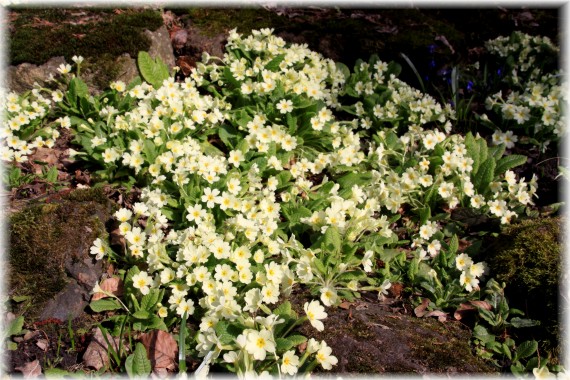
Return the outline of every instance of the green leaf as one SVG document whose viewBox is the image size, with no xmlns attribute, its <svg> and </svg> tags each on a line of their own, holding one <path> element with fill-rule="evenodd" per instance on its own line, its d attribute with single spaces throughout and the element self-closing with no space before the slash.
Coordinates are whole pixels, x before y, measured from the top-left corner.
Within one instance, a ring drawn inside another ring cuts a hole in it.
<svg viewBox="0 0 570 380">
<path fill-rule="evenodd" d="M 47 171 L 46 176 L 46 180 L 51 183 L 55 183 L 57 181 L 58 177 L 58 172 L 57 167 L 53 166 Z"/>
<path fill-rule="evenodd" d="M 350 71 L 348 67 L 344 64 L 339 62 L 335 62 L 335 63 L 337 70 L 341 71 L 346 81 L 350 76 Z"/>
<path fill-rule="evenodd" d="M 276 340 L 275 338 L 276 348 L 278 352 L 283 352 L 288 350 L 294 347 L 294 343 L 288 339 L 286 338 L 277 338 Z"/>
<path fill-rule="evenodd" d="M 234 127 L 230 125 L 225 124 L 221 126 L 220 126 L 218 130 L 218 135 L 224 144 L 228 147 L 232 149 L 234 149 L 235 144 L 237 141 L 237 131 Z"/>
<path fill-rule="evenodd" d="M 115 299 L 110 299 L 106 298 L 108 299 L 102 299 L 91 302 L 90 305 L 91 309 L 96 312 L 115 310 L 119 309 L 122 307 L 119 301 Z"/>
<path fill-rule="evenodd" d="M 290 315 L 291 313 L 292 307 L 291 309 L 291 304 L 289 301 L 285 301 L 275 309 L 273 310 L 273 314 L 280 315 L 278 314 Z"/>
<path fill-rule="evenodd" d="M 520 317 L 515 317 L 510 319 L 510 323 L 513 327 L 518 328 L 530 327 L 540 325 L 540 321 L 528 319 L 518 318 Z"/>
<path fill-rule="evenodd" d="M 84 82 L 79 78 L 75 77 L 70 81 L 69 88 L 69 92 L 72 97 L 74 102 L 76 101 L 77 97 L 81 98 L 85 98 L 89 95 L 88 88 L 85 82 Z"/>
<path fill-rule="evenodd" d="M 221 321 L 216 324 L 214 329 L 217 336 L 222 344 L 228 344 L 232 343 L 235 339 L 235 338 L 229 331 L 228 326 L 229 328 L 229 323 L 225 321 Z"/>
<path fill-rule="evenodd" d="M 163 81 L 169 78 L 168 68 L 164 62 L 158 57 L 154 60 L 147 52 L 141 51 L 138 55 L 138 64 L 139 70 L 143 79 L 153 86 L 156 90 L 162 86 Z"/>
<path fill-rule="evenodd" d="M 449 243 L 449 253 L 456 254 L 459 248 L 459 245 L 458 238 L 456 234 L 455 233 Z"/>
<path fill-rule="evenodd" d="M 150 314 L 148 311 L 144 310 L 139 310 L 132 314 L 132 316 L 136 319 L 141 319 L 143 320 L 149 318 Z"/>
<path fill-rule="evenodd" d="M 494 177 L 495 169 L 496 165 L 495 161 L 491 156 L 482 163 L 477 173 L 472 177 L 473 184 L 475 188 L 480 195 L 485 193 Z"/>
<path fill-rule="evenodd" d="M 472 172 L 475 173 L 477 172 L 481 163 L 479 156 L 479 147 L 478 143 L 476 143 L 475 139 L 469 131 L 465 137 L 464 142 L 467 152 L 468 156 L 473 159 Z"/>
<path fill-rule="evenodd" d="M 153 289 L 146 295 L 144 295 L 142 299 L 140 304 L 141 310 L 144 310 L 149 311 L 161 300 L 163 291 L 157 289 Z"/>
<path fill-rule="evenodd" d="M 526 358 L 530 356 L 536 352 L 538 348 L 538 342 L 534 340 L 530 341 L 526 341 L 522 343 L 517 347 L 515 355 L 515 360 L 523 358 Z"/>
<path fill-rule="evenodd" d="M 500 145 L 495 145 L 488 148 L 488 152 L 489 156 L 492 156 L 497 162 L 502 157 L 504 153 L 506 148 L 504 144 L 498 144 Z"/>
<path fill-rule="evenodd" d="M 338 230 L 335 226 L 331 226 L 327 228 L 327 229 L 324 235 L 324 249 L 329 252 L 335 253 L 339 253 L 341 249 L 342 243 L 342 238 Z"/>
<path fill-rule="evenodd" d="M 125 368 L 129 377 L 131 378 L 138 377 L 146 377 L 150 375 L 151 371 L 151 362 L 147 357 L 147 353 L 145 348 L 143 344 L 139 342 L 136 345 L 135 351 L 130 355 L 127 358 L 125 362 Z"/>
<path fill-rule="evenodd" d="M 75 377 L 75 375 L 71 372 L 58 368 L 48 368 L 44 370 L 44 375 L 47 379 L 52 378 L 60 379 L 64 377 L 64 376 Z"/>
<path fill-rule="evenodd" d="M 312 262 L 320 273 L 325 274 L 327 273 L 326 267 L 325 266 L 321 260 L 315 257 L 316 258 L 313 258 Z"/>
<path fill-rule="evenodd" d="M 496 166 L 494 173 L 495 176 L 500 175 L 504 173 L 508 170 L 515 167 L 522 165 L 527 162 L 527 157 L 523 155 L 516 155 L 512 154 L 503 157 L 497 161 Z"/>
<path fill-rule="evenodd" d="M 487 331 L 487 329 L 480 325 L 476 325 L 474 329 L 473 330 L 473 335 L 475 338 L 480 340 L 485 344 L 489 343 L 494 342 L 495 338 L 495 336 L 491 334 Z"/>
<path fill-rule="evenodd" d="M 293 346 L 297 346 L 307 341 L 307 338 L 303 336 L 299 335 L 292 335 L 286 338 L 293 343 Z"/>
<path fill-rule="evenodd" d="M 19 316 L 10 322 L 5 332 L 5 336 L 9 337 L 21 334 L 24 322 L 24 316 Z"/>
<path fill-rule="evenodd" d="M 475 140 L 478 143 L 479 147 L 479 162 L 483 163 L 488 157 L 488 150 L 487 143 L 483 138 L 479 138 Z"/>
<path fill-rule="evenodd" d="M 274 58 L 269 62 L 265 65 L 265 69 L 271 71 L 277 71 L 279 68 L 280 63 L 284 60 L 285 56 L 284 54 L 280 54 Z"/>
</svg>

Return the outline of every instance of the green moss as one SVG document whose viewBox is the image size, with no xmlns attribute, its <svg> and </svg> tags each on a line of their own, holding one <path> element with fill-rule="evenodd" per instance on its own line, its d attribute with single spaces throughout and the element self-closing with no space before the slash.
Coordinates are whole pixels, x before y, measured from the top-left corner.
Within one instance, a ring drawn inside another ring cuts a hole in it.
<svg viewBox="0 0 570 380">
<path fill-rule="evenodd" d="M 509 300 L 509 306 L 523 310 L 528 317 L 541 321 L 541 326 L 530 329 L 520 330 L 522 334 L 527 333 L 535 339 L 546 339 L 545 344 L 546 350 L 556 355 L 559 343 L 559 310 L 558 306 L 559 282 L 562 267 L 561 262 L 561 228 L 564 218 L 549 218 L 526 220 L 506 228 L 500 237 L 491 247 L 491 255 L 486 260 L 490 266 L 491 275 L 499 281 L 507 284 L 505 294 Z"/>
<path fill-rule="evenodd" d="M 279 16 L 275 13 L 259 7 L 248 7 L 246 8 L 226 9 L 204 8 L 193 8 L 188 11 L 193 24 L 200 28 L 206 36 L 213 36 L 221 33 L 225 33 L 234 28 L 241 33 L 249 33 L 251 30 L 271 27 L 276 28 L 280 28 L 286 25 L 285 18 Z"/>
<path fill-rule="evenodd" d="M 32 318 L 41 312 L 41 306 L 66 286 L 65 262 L 71 258 L 77 257 L 78 252 L 87 249 L 96 238 L 105 234 L 105 223 L 111 216 L 110 202 L 102 196 L 101 190 L 79 190 L 66 197 L 50 204 L 41 203 L 33 204 L 10 217 L 9 224 L 10 247 L 8 257 L 10 295 L 29 296 L 32 306 L 27 317 Z"/>
<path fill-rule="evenodd" d="M 126 53 L 134 57 L 142 50 L 148 50 L 150 46 L 150 41 L 143 33 L 144 29 L 156 30 L 163 22 L 159 12 L 150 10 L 128 10 L 121 14 L 114 14 L 111 10 L 53 9 L 16 9 L 17 18 L 13 23 L 13 27 L 9 35 L 9 56 L 10 64 L 15 65 L 25 62 L 36 64 L 43 64 L 52 57 L 63 56 L 69 63 L 74 55 L 80 55 L 87 59 L 92 59 L 96 65 L 101 54 L 116 57 Z M 65 23 L 61 23 L 62 19 L 69 20 Z"/>
</svg>

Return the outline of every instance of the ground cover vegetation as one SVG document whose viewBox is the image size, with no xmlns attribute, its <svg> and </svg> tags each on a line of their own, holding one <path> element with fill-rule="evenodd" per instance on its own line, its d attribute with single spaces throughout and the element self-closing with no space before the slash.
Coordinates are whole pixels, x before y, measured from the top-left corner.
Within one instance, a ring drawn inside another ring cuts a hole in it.
<svg viewBox="0 0 570 380">
<path fill-rule="evenodd" d="M 92 173 L 98 183 L 142 190 L 133 206 L 113 212 L 122 243 L 111 248 L 109 233 L 102 231 L 90 247 L 94 259 L 111 262 L 118 270 L 95 287 L 90 309 L 105 316 L 101 329 L 126 340 L 111 352 L 108 370 L 133 376 L 150 374 L 157 359 L 149 358 L 144 344 L 147 335 L 170 331 L 176 338 L 177 355 L 167 370 L 185 373 L 189 356 L 203 361 L 193 373 L 230 372 L 242 377 L 258 375 L 287 376 L 332 369 L 339 361 L 326 341 L 304 337 L 297 328 L 307 323 L 319 332 L 327 329 L 327 310 L 372 292 L 382 301 L 394 284 L 403 285 L 418 314 L 460 319 L 471 313 L 474 349 L 502 371 L 540 375 L 563 371 L 557 356 L 544 351 L 536 339 L 519 339 L 518 331 L 539 324 L 508 304 L 504 284 L 498 281 L 488 265 L 483 239 L 518 220 L 536 217 L 537 176 L 516 172 L 528 157 L 514 152 L 519 145 L 535 146 L 544 151 L 558 145 L 565 133 L 562 110 L 565 106 L 562 77 L 556 66 L 559 50 L 549 39 L 518 33 L 488 41 L 487 48 L 503 70 L 487 95 L 485 113 L 474 114 L 459 90 L 472 72 L 471 87 L 497 76 L 497 69 L 482 63 L 450 72 L 451 102 L 433 97 L 398 79 L 402 67 L 375 55 L 350 67 L 322 56 L 301 44 L 289 43 L 266 28 L 247 34 L 230 31 L 223 59 L 206 55 L 183 81 L 176 81 L 165 64 L 140 51 L 137 58 L 141 76 L 130 83 L 114 82 L 100 95 L 91 95 L 81 77 L 82 56 L 73 56 L 73 65 L 62 65 L 52 88 L 38 88 L 23 94 L 8 93 L 4 107 L 2 160 L 15 166 L 6 168 L 8 186 L 21 182 L 18 166 L 37 148 L 52 147 L 63 133 L 74 139 L 73 158 Z M 295 312 L 287 298 L 294 288 L 306 289 L 313 298 Z M 468 121 L 489 133 L 475 129 L 457 133 L 456 123 Z M 8 332 L 20 333 L 22 319 L 16 319 Z"/>
</svg>

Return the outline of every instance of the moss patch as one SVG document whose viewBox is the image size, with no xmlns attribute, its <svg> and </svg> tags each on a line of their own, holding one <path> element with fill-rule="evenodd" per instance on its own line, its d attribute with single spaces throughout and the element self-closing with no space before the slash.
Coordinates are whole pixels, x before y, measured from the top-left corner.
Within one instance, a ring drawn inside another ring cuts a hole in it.
<svg viewBox="0 0 570 380">
<path fill-rule="evenodd" d="M 489 265 L 491 273 L 497 280 L 506 283 L 505 294 L 509 300 L 510 306 L 523 310 L 528 317 L 541 321 L 541 326 L 520 330 L 520 334 L 527 334 L 534 339 L 545 339 L 544 349 L 556 356 L 559 352 L 559 324 L 560 314 L 558 302 L 559 296 L 559 279 L 562 273 L 561 254 L 561 241 L 563 237 L 561 227 L 565 221 L 562 217 L 526 220 L 505 229 L 502 234 L 492 246 L 490 255 L 486 260 Z"/>
<path fill-rule="evenodd" d="M 325 330 L 319 333 L 307 322 L 298 331 L 307 337 L 326 341 L 333 351 L 339 362 L 332 370 L 333 373 L 354 374 L 380 374 L 387 373 L 410 374 L 419 374 L 492 373 L 495 369 L 473 354 L 470 343 L 472 333 L 457 322 L 442 323 L 433 318 L 419 318 L 393 311 L 390 306 L 382 303 L 360 300 L 350 306 L 350 310 L 339 308 L 327 308 L 328 317 L 324 320 Z M 294 293 L 291 297 L 292 307 L 300 315 L 304 315 L 303 306 L 311 297 L 306 293 Z M 318 366 L 316 372 L 323 371 Z"/>
<path fill-rule="evenodd" d="M 96 238 L 105 234 L 105 223 L 111 216 L 112 208 L 109 201 L 104 197 L 102 190 L 79 190 L 52 203 L 41 203 L 33 204 L 10 217 L 8 230 L 10 239 L 10 248 L 8 256 L 9 292 L 10 296 L 28 296 L 30 306 L 26 312 L 26 318 L 33 318 L 41 313 L 42 305 L 65 287 L 66 281 L 65 261 L 78 257 L 80 252 L 87 250 Z"/>
<path fill-rule="evenodd" d="M 143 33 L 144 29 L 155 30 L 163 24 L 160 12 L 151 10 L 124 10 L 118 13 L 112 10 L 96 9 L 65 9 L 15 8 L 10 11 L 12 21 L 10 27 L 8 48 L 10 65 L 17 65 L 21 63 L 43 64 L 52 57 L 64 56 L 67 62 L 71 62 L 71 58 L 75 55 L 80 55 L 87 59 L 92 58 L 96 61 L 103 54 L 116 57 L 127 52 L 131 57 L 136 57 L 138 51 L 150 49 L 150 41 Z"/>
</svg>

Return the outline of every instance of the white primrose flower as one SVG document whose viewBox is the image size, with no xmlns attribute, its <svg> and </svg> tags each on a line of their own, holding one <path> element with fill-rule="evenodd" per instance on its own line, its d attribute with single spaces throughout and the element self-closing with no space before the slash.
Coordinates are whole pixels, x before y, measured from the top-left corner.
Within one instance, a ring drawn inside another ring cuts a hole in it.
<svg viewBox="0 0 570 380">
<path fill-rule="evenodd" d="M 328 370 L 332 369 L 332 366 L 338 364 L 338 359 L 332 355 L 332 349 L 327 345 L 325 341 L 322 341 L 320 349 L 317 352 L 316 357 L 317 361 L 324 369 Z"/>
<path fill-rule="evenodd" d="M 141 271 L 133 276 L 132 278 L 133 282 L 133 286 L 137 289 L 139 289 L 144 296 L 150 292 L 150 286 L 152 285 L 153 281 L 152 277 L 150 277 L 146 271 Z"/>
<path fill-rule="evenodd" d="M 292 376 L 296 374 L 298 370 L 299 362 L 299 358 L 294 351 L 290 350 L 283 354 L 281 365 L 281 372 Z"/>
<path fill-rule="evenodd" d="M 324 331 L 324 325 L 321 319 L 325 319 L 329 315 L 325 311 L 324 307 L 320 305 L 320 303 L 316 300 L 314 300 L 309 303 L 307 301 L 304 305 L 304 309 L 308 319 L 312 326 L 319 331 Z"/>
<path fill-rule="evenodd" d="M 273 335 L 270 331 L 266 329 L 262 329 L 261 331 L 251 330 L 246 330 L 245 337 L 246 335 L 246 343 L 245 347 L 246 351 L 250 354 L 257 360 L 265 360 L 268 351 L 270 353 L 275 353 L 275 344 L 274 340 Z"/>
<path fill-rule="evenodd" d="M 95 255 L 96 260 L 99 260 L 103 258 L 106 252 L 106 248 L 104 243 L 103 242 L 100 238 L 97 238 L 93 243 L 93 244 L 90 249 L 90 254 Z"/>
<path fill-rule="evenodd" d="M 472 259 L 466 254 L 464 253 L 460 253 L 456 258 L 456 266 L 458 270 L 466 271 L 473 263 Z"/>
</svg>

